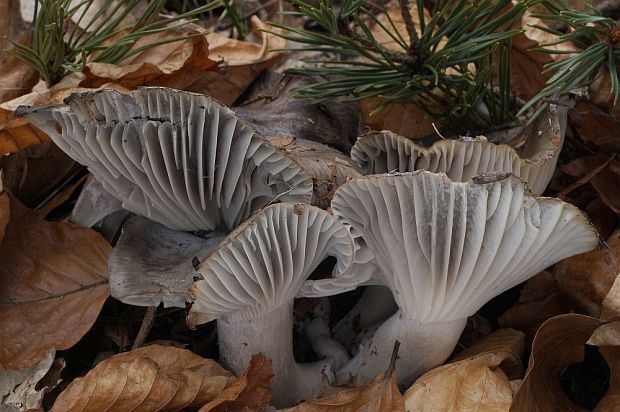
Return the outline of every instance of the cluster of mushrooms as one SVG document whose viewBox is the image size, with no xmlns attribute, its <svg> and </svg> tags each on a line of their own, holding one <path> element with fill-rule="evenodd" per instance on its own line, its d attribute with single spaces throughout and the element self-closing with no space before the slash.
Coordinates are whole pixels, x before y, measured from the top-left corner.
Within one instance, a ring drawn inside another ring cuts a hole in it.
<svg viewBox="0 0 620 412">
<path fill-rule="evenodd" d="M 560 260 L 596 248 L 600 239 L 584 214 L 575 207 L 556 198 L 539 197 L 552 176 L 562 143 L 567 112 L 555 106 L 520 137 L 521 141 L 511 145 L 491 143 L 481 138 L 438 141 L 427 149 L 391 132 L 375 132 L 360 137 L 348 156 L 326 146 L 302 139 L 276 140 L 261 136 L 235 113 L 207 96 L 162 88 L 142 88 L 127 94 L 109 90 L 71 95 L 64 105 L 17 109 L 19 114 L 49 134 L 55 143 L 76 161 L 86 166 L 119 206 L 135 214 L 125 223 L 109 262 L 111 295 L 129 305 L 183 307 L 190 303 L 188 323 L 196 326 L 216 319 L 221 363 L 237 374 L 246 369 L 252 355 L 260 352 L 273 360 L 273 401 L 278 408 L 316 397 L 325 378 L 332 384 L 365 383 L 387 368 L 396 339 L 401 343 L 396 369 L 399 385 L 405 387 L 450 356 L 466 324 L 466 320 L 491 299 Z M 296 297 L 320 298 L 350 291 L 363 285 L 367 288 L 351 312 L 330 329 L 325 322 L 309 325 L 307 333 L 322 361 L 298 365 L 293 357 L 293 304 Z M 336 260 L 332 273 L 309 276 L 329 256 Z"/>
</svg>

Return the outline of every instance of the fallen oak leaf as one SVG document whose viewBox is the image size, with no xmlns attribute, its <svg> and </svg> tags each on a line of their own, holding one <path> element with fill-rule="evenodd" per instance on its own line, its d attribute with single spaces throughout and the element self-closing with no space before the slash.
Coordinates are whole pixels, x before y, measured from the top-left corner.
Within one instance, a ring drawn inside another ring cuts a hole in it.
<svg viewBox="0 0 620 412">
<path fill-rule="evenodd" d="M 36 363 L 53 347 L 58 350 L 70 348 L 91 328 L 109 294 L 107 275 L 107 260 L 112 248 L 101 236 L 92 230 L 65 223 L 46 222 L 4 190 L 0 189 L 0 308 L 2 315 L 0 319 L 0 363 L 7 369 L 18 370 Z"/>
<path fill-rule="evenodd" d="M 269 404 L 271 400 L 271 393 L 269 387 L 270 380 L 273 376 L 272 363 L 270 359 L 261 354 L 253 356 L 247 369 L 233 382 L 212 401 L 200 408 L 199 412 L 218 412 L 253 411 L 259 411 L 265 409 Z"/>
<path fill-rule="evenodd" d="M 213 399 L 227 387 L 234 379 L 233 375 L 214 361 L 200 357 L 188 350 L 170 346 L 150 345 L 110 357 L 100 363 L 83 377 L 75 379 L 56 399 L 51 411 L 100 411 L 104 410 L 131 411 L 178 410 L 188 407 L 197 407 Z"/>
<path fill-rule="evenodd" d="M 281 412 L 330 412 L 334 411 L 341 412 L 356 412 L 360 411 L 375 412 L 391 411 L 392 412 L 405 411 L 405 406 L 404 399 L 399 390 L 397 384 L 395 369 L 395 364 L 400 343 L 396 342 L 388 370 L 375 376 L 372 381 L 367 384 L 338 392 L 330 396 L 320 399 L 314 400 L 310 400 L 293 407 L 281 410 Z"/>
<path fill-rule="evenodd" d="M 456 356 L 452 362 L 434 369 L 419 378 L 404 394 L 406 411 L 415 411 L 508 411 L 512 400 L 512 392 L 510 380 L 520 377 L 522 371 L 520 359 L 524 344 L 524 333 L 511 329 L 500 329 L 477 342 Z"/>
</svg>

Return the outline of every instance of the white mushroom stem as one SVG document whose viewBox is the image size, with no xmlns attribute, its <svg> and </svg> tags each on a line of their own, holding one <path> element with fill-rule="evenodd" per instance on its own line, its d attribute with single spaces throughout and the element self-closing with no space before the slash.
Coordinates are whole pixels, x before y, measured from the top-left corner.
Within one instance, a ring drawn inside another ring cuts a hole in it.
<svg viewBox="0 0 620 412">
<path fill-rule="evenodd" d="M 369 340 L 361 343 L 359 352 L 351 361 L 337 372 L 337 383 L 347 383 L 353 375 L 358 383 L 371 381 L 378 371 L 383 370 L 389 365 L 394 342 L 398 340 L 401 344 L 399 351 L 404 356 L 399 356 L 396 362 L 396 371 L 400 387 L 409 387 L 415 379 L 427 371 L 443 363 L 451 354 L 466 324 L 467 318 L 444 322 L 440 321 L 424 323 L 414 319 L 409 319 L 399 310 L 383 323 Z"/>
<path fill-rule="evenodd" d="M 310 364 L 299 364 L 294 361 L 292 336 L 293 326 L 293 300 L 268 313 L 264 313 L 252 318 L 240 318 L 233 316 L 222 316 L 217 320 L 220 357 L 222 364 L 236 374 L 241 374 L 249 363 L 252 355 L 261 353 L 271 359 L 274 376 L 271 381 L 274 405 L 280 408 L 290 406 L 302 400 L 315 398 L 324 376 L 330 381 L 334 380 L 330 361 L 321 361 Z"/>
</svg>

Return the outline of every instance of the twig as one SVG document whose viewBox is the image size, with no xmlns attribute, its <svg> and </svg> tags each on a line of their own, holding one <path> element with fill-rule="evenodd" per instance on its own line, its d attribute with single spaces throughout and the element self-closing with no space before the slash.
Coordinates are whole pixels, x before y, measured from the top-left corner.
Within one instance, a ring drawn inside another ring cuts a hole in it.
<svg viewBox="0 0 620 412">
<path fill-rule="evenodd" d="M 132 346 L 131 350 L 137 349 L 143 345 L 149 333 L 154 322 L 157 306 L 149 306 L 146 310 L 140 328 Z"/>
<path fill-rule="evenodd" d="M 391 357 L 390 363 L 387 371 L 386 372 L 386 376 L 389 376 L 388 377 L 392 375 L 395 369 L 396 360 L 398 359 L 398 353 L 400 345 L 400 343 L 397 339 L 394 344 L 393 351 Z"/>
<path fill-rule="evenodd" d="M 409 44 L 408 54 L 414 57 L 418 57 L 418 50 L 419 38 L 415 26 L 415 24 L 411 15 L 409 7 L 409 0 L 398 0 L 400 8 L 400 12 L 410 39 Z"/>
</svg>

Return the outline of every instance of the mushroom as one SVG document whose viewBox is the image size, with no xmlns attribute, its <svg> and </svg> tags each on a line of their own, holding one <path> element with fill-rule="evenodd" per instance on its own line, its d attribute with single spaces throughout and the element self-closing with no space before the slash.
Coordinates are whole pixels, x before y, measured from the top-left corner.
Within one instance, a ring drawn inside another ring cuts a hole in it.
<svg viewBox="0 0 620 412">
<path fill-rule="evenodd" d="M 248 366 L 251 356 L 260 352 L 272 359 L 275 376 L 271 382 L 275 405 L 279 407 L 291 405 L 303 399 L 310 399 L 317 395 L 324 376 L 330 376 L 330 361 L 323 361 L 316 364 L 296 364 L 293 355 L 292 335 L 293 321 L 293 301 L 311 272 L 328 256 L 335 257 L 334 277 L 343 276 L 353 261 L 354 245 L 348 230 L 332 215 L 316 207 L 302 204 L 282 203 L 266 207 L 236 229 L 196 268 L 202 279 L 193 284 L 189 290 L 194 300 L 188 316 L 188 324 L 195 325 L 217 319 L 220 359 L 225 367 L 238 374 Z"/>
<path fill-rule="evenodd" d="M 277 197 L 283 201 L 309 202 L 312 194 L 312 180 L 295 161 L 278 150 L 229 109 L 207 96 L 165 88 L 142 88 L 127 94 L 112 90 L 71 94 L 66 100 L 67 105 L 17 108 L 16 115 L 24 117 L 50 135 L 53 141 L 75 160 L 86 166 L 111 194 L 123 202 L 124 208 L 174 229 L 189 231 L 223 228 L 232 229 L 248 218 L 252 213 Z"/>
<path fill-rule="evenodd" d="M 469 316 L 492 298 L 527 279 L 559 260 L 595 248 L 599 241 L 597 234 L 585 215 L 574 206 L 557 199 L 532 197 L 522 181 L 508 174 L 481 175 L 468 182 L 453 182 L 445 175 L 418 170 L 418 172 L 368 176 L 348 182 L 337 189 L 332 202 L 333 214 L 374 253 L 377 271 L 369 283 L 381 283 L 390 289 L 398 306 L 398 311 L 381 324 L 371 338 L 361 344 L 358 354 L 337 375 L 345 381 L 353 374 L 359 383 L 367 382 L 388 364 L 395 339 L 402 343 L 396 366 L 400 384 L 407 386 L 418 376 L 444 361 L 452 352 Z M 322 289 L 325 294 L 336 293 L 339 285 L 330 290 L 328 279 L 324 279 Z"/>
<path fill-rule="evenodd" d="M 108 263 L 111 295 L 124 303 L 139 306 L 156 306 L 163 302 L 164 307 L 185 307 L 190 298 L 188 290 L 194 281 L 196 263 L 205 259 L 225 237 L 225 233 L 215 232 L 204 233 L 200 236 L 172 229 L 140 216 L 134 216 L 124 224 L 121 235 L 112 251 Z"/>
<path fill-rule="evenodd" d="M 326 145 L 306 139 L 288 136 L 265 136 L 269 141 L 297 162 L 304 171 L 313 179 L 313 193 L 311 204 L 325 209 L 329 207 L 334 192 L 340 185 L 353 178 L 361 177 L 362 175 L 348 156 Z"/>
<path fill-rule="evenodd" d="M 423 147 L 404 137 L 388 131 L 372 132 L 359 138 L 351 150 L 351 157 L 362 169 L 366 175 L 391 172 L 410 172 L 421 169 L 439 173 L 446 173 L 452 180 L 465 182 L 480 173 L 497 172 L 510 172 L 525 181 L 533 194 L 543 193 L 555 169 L 556 163 L 563 144 L 566 122 L 567 109 L 551 104 L 549 109 L 530 126 L 526 127 L 519 139 L 511 144 L 495 144 L 482 137 L 471 139 L 445 139 L 437 141 L 428 148 Z M 514 147 L 522 147 L 519 151 Z"/>
<path fill-rule="evenodd" d="M 509 140 L 509 144 L 495 144 L 482 137 L 455 140 L 451 139 L 439 140 L 427 148 L 420 145 L 407 138 L 388 131 L 372 132 L 360 137 L 351 150 L 351 157 L 366 174 L 374 174 L 392 172 L 411 172 L 417 170 L 426 170 L 439 173 L 446 173 L 453 181 L 468 181 L 479 173 L 498 172 L 510 172 L 524 180 L 533 194 L 542 194 L 553 174 L 564 139 L 567 111 L 565 107 L 550 105 L 546 112 L 539 117 L 533 124 L 520 130 L 516 137 Z M 372 286 L 367 288 L 355 306 L 334 328 L 334 336 L 348 348 L 354 343 L 353 324 L 361 330 L 371 327 L 374 322 L 385 319 L 397 310 L 388 290 Z"/>
</svg>

